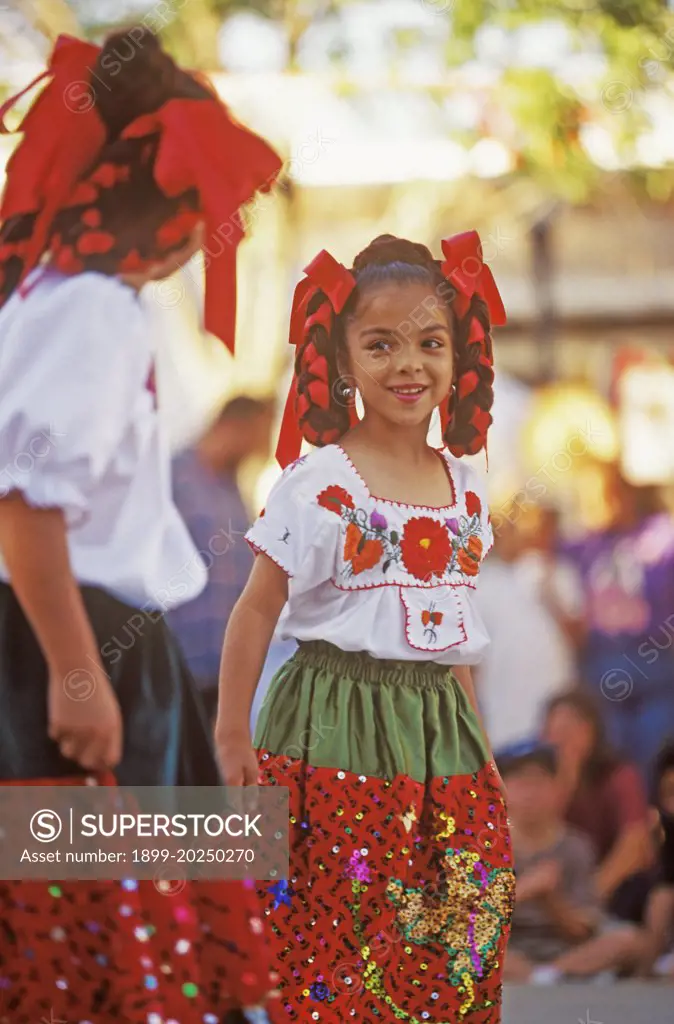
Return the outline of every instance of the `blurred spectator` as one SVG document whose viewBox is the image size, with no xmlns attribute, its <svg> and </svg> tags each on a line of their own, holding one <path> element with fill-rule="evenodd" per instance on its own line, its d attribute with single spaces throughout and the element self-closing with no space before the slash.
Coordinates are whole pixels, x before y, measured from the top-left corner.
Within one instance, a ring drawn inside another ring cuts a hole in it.
<svg viewBox="0 0 674 1024">
<path fill-rule="evenodd" d="M 568 683 L 577 678 L 578 653 L 584 643 L 586 633 L 584 599 L 582 580 L 571 560 L 561 552 L 560 513 L 554 506 L 538 506 L 524 515 L 525 533 L 521 553 L 517 560 L 517 570 L 523 580 L 528 583 L 550 617 L 554 643 L 548 654 L 552 674 Z"/>
<path fill-rule="evenodd" d="M 638 928 L 629 924 L 613 922 L 603 914 L 594 885 L 594 854 L 589 840 L 564 822 L 562 791 L 557 773 L 554 752 L 549 748 L 534 745 L 526 749 L 517 750 L 499 760 L 499 767 L 507 787 L 517 878 L 517 890 L 510 942 L 505 965 L 506 980 L 539 983 L 552 983 L 567 977 L 588 977 L 609 971 L 619 972 L 636 966 L 645 941 Z"/>
<path fill-rule="evenodd" d="M 552 696 L 570 687 L 576 678 L 575 651 L 564 629 L 577 630 L 577 611 L 581 597 L 574 585 L 574 576 L 549 551 L 551 539 L 541 536 L 538 549 L 523 553 L 523 537 L 514 520 L 504 511 L 493 515 L 495 539 L 493 551 L 484 563 L 476 595 L 477 605 L 490 638 L 490 645 L 482 661 L 475 670 L 478 697 L 492 746 L 495 751 L 538 735 L 546 706 Z"/>
<path fill-rule="evenodd" d="M 582 575 L 586 597 L 588 634 L 580 675 L 596 693 L 605 695 L 604 714 L 613 744 L 637 763 L 646 777 L 653 751 L 661 747 L 674 720 L 674 521 L 668 513 L 659 511 L 651 489 L 634 487 L 625 480 L 617 467 L 610 467 L 607 478 L 607 501 L 611 518 L 610 526 L 568 549 Z"/>
<path fill-rule="evenodd" d="M 243 538 L 251 522 L 238 486 L 238 472 L 244 461 L 255 455 L 266 460 L 270 455 L 274 409 L 273 404 L 241 396 L 230 401 L 195 446 L 180 453 L 174 460 L 173 469 L 174 500 L 208 568 L 208 584 L 199 596 L 170 613 L 169 622 L 178 639 L 191 671 L 202 693 L 208 714 L 213 719 L 217 706 L 218 677 L 223 637 L 229 616 L 248 579 L 254 556 Z"/>
<path fill-rule="evenodd" d="M 590 696 L 580 691 L 559 696 L 550 703 L 542 737 L 556 749 L 558 763 L 558 777 L 565 803 L 567 821 L 591 838 L 598 861 L 595 884 L 603 905 L 612 916 L 625 921 L 641 923 L 651 881 L 650 869 L 653 863 L 653 847 L 650 836 L 648 802 L 644 784 L 637 767 L 616 755 L 606 742 L 604 728 L 599 710 Z"/>
<path fill-rule="evenodd" d="M 665 746 L 656 760 L 654 773 L 655 823 L 659 853 L 656 878 L 646 909 L 645 920 L 648 942 L 644 964 L 644 972 L 667 975 L 674 980 L 674 741 Z"/>
</svg>

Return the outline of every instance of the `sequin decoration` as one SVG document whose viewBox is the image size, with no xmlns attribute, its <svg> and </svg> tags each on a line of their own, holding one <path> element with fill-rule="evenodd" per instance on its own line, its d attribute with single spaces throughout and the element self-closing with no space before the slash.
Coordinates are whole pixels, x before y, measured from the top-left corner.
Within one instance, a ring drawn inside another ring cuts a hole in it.
<svg viewBox="0 0 674 1024">
<path fill-rule="evenodd" d="M 151 881 L 65 882 L 50 884 L 28 881 L 0 882 L 0 1024 L 36 1024 L 40 1021 L 66 1021 L 81 1024 L 198 1024 L 226 1020 L 229 1012 L 261 1005 L 276 982 L 254 888 L 235 881 L 192 882 L 168 895 Z"/>
<path fill-rule="evenodd" d="M 371 1023 L 401 1020 L 411 1024 L 496 1024 L 501 1020 L 501 971 L 514 899 L 514 885 L 508 824 L 501 791 L 489 765 L 472 775 L 437 778 L 423 785 L 403 776 L 385 780 L 284 760 L 265 756 L 259 753 L 265 783 L 290 787 L 291 881 L 260 886 L 280 970 L 281 1001 L 288 1021 L 340 1024 L 349 1019 Z"/>
</svg>

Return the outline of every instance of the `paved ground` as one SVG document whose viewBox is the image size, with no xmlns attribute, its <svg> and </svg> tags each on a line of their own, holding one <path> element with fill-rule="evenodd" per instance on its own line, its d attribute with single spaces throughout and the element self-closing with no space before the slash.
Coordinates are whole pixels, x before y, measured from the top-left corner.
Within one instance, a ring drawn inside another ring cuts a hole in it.
<svg viewBox="0 0 674 1024">
<path fill-rule="evenodd" d="M 674 984 L 622 982 L 611 986 L 571 985 L 541 988 L 522 986 L 510 986 L 506 988 L 503 1024 L 674 1024 Z"/>
</svg>

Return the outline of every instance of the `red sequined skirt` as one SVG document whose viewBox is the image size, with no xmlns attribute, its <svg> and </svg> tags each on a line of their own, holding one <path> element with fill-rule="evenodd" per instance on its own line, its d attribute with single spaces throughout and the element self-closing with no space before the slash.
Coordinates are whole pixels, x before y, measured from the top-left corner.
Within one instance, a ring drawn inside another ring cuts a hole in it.
<svg viewBox="0 0 674 1024">
<path fill-rule="evenodd" d="M 447 670 L 433 664 L 376 661 L 365 654 L 348 654 L 323 643 L 304 644 L 275 678 L 263 707 L 256 738 L 265 783 L 290 787 L 291 867 L 289 878 L 259 887 L 280 976 L 281 1003 L 290 1021 L 340 1024 L 351 1019 L 361 1024 L 400 1020 L 413 1024 L 496 1024 L 501 1018 L 501 975 L 514 898 L 514 875 L 504 798 L 475 715 L 461 686 Z"/>
<path fill-rule="evenodd" d="M 129 881 L 0 881 L 0 1024 L 44 1024 L 222 1024 L 230 1010 L 260 1005 L 274 986 L 271 957 L 254 883 L 222 881 Z M 125 627 L 136 611 L 95 588 L 83 588 L 84 603 L 102 649 L 123 654 L 108 661 L 106 667 L 122 709 L 125 733 L 125 753 L 115 776 L 99 776 L 97 783 L 148 786 L 220 785 L 208 724 L 172 636 L 162 621 L 149 620 L 124 652 Z M 11 589 L 0 583 L 0 785 L 84 785 L 87 780 L 47 737 L 45 661 Z"/>
</svg>

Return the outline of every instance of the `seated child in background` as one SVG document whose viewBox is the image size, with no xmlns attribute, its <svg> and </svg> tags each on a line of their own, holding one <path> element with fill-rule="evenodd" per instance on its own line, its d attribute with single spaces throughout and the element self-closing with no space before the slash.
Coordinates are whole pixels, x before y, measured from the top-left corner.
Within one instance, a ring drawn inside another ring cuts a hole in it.
<svg viewBox="0 0 674 1024">
<path fill-rule="evenodd" d="M 656 878 L 648 902 L 645 917 L 647 941 L 643 970 L 646 974 L 653 973 L 674 979 L 674 740 L 663 748 L 654 764 L 655 828 L 659 851 L 659 861 Z"/>
<path fill-rule="evenodd" d="M 565 823 L 562 811 L 562 795 L 557 777 L 554 751 L 547 747 L 533 745 L 512 750 L 498 762 L 507 789 L 517 880 L 516 903 L 505 967 L 505 980 L 543 984 L 560 981 L 567 977 L 590 977 L 607 971 L 622 972 L 635 966 L 644 954 L 644 934 L 633 924 L 612 921 L 604 916 L 594 887 L 595 859 L 590 841 Z"/>
</svg>

